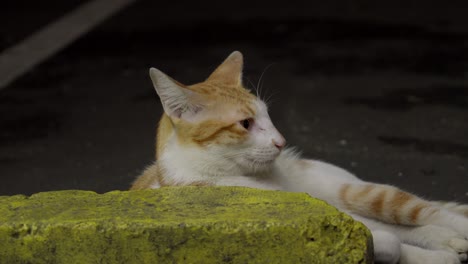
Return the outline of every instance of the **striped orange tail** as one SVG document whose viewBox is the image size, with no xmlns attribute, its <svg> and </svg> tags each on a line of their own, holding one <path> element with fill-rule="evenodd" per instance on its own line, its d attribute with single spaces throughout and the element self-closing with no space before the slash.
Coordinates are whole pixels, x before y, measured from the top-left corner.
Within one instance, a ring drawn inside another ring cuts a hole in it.
<svg viewBox="0 0 468 264">
<path fill-rule="evenodd" d="M 360 215 L 393 224 L 414 225 L 423 225 L 422 220 L 438 212 L 440 208 L 412 194 L 403 191 L 392 186 L 378 184 L 364 183 L 359 184 L 345 184 L 341 186 L 339 193 L 339 197 L 345 209 Z"/>
</svg>

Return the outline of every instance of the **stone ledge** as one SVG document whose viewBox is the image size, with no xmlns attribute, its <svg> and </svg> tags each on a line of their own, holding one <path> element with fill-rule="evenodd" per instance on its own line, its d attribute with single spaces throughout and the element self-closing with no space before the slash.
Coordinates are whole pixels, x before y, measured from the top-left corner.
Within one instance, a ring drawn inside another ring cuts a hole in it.
<svg viewBox="0 0 468 264">
<path fill-rule="evenodd" d="M 39 193 L 28 197 L 20 195 L 0 197 L 0 263 L 18 263 L 219 263 L 371 263 L 372 253 L 371 235 L 365 226 L 323 202 L 312 198 L 306 194 L 261 190 L 239 187 L 173 187 L 142 191 L 115 191 L 103 194 L 86 191 L 62 191 Z"/>
</svg>

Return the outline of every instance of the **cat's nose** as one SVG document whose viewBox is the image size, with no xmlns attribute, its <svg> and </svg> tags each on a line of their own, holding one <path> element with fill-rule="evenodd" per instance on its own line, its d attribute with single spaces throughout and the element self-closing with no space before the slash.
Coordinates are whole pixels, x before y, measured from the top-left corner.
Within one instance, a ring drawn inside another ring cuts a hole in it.
<svg viewBox="0 0 468 264">
<path fill-rule="evenodd" d="M 276 139 L 272 139 L 273 144 L 280 150 L 282 150 L 284 147 L 286 143 L 286 140 L 281 135 L 281 137 Z"/>
</svg>

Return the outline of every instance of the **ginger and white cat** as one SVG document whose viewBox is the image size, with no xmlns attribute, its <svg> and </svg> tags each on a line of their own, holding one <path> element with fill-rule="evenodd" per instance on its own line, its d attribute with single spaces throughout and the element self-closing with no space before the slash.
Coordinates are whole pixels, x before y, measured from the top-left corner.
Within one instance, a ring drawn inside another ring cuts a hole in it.
<svg viewBox="0 0 468 264">
<path fill-rule="evenodd" d="M 242 77 L 243 58 L 241 53 L 235 51 L 205 81 L 192 85 L 184 85 L 174 80 L 155 68 L 150 68 L 150 77 L 165 109 L 157 131 L 156 161 L 133 183 L 132 190 L 156 188 L 167 186 L 202 185 L 244 186 L 265 189 L 304 192 L 324 200 L 362 222 L 372 231 L 376 263 L 459 263 L 468 259 L 468 206 L 451 203 L 446 204 L 427 201 L 392 186 L 365 182 L 345 170 L 321 161 L 303 159 L 291 150 L 284 149 L 286 141 L 270 120 L 265 103 L 244 88 L 241 81 Z"/>
</svg>

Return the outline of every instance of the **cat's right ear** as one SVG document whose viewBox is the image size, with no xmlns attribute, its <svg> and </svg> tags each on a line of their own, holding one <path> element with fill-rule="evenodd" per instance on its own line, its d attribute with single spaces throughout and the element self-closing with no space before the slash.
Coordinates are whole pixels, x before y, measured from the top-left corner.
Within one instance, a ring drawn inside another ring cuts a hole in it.
<svg viewBox="0 0 468 264">
<path fill-rule="evenodd" d="M 188 89 L 162 72 L 155 68 L 151 68 L 149 72 L 153 85 L 162 103 L 165 112 L 168 116 L 186 120 L 187 121 L 193 121 L 197 113 L 202 109 L 202 105 L 197 100 L 198 95 L 194 92 Z"/>
</svg>

